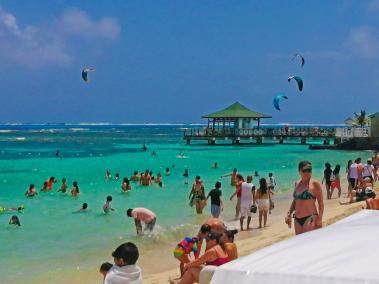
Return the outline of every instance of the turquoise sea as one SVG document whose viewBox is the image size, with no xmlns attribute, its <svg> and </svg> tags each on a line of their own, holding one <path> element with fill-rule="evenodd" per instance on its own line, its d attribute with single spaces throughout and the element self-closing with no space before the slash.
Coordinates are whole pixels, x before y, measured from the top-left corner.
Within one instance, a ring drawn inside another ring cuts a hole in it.
<svg viewBox="0 0 379 284">
<path fill-rule="evenodd" d="M 225 197 L 229 197 L 233 190 L 229 185 L 229 178 L 220 179 L 220 175 L 228 173 L 235 167 L 244 175 L 258 171 L 263 178 L 273 171 L 277 181 L 279 191 L 289 191 L 298 176 L 296 167 L 299 161 L 305 159 L 313 161 L 315 177 L 321 179 L 324 163 L 328 161 L 334 166 L 338 163 L 345 169 L 347 160 L 360 156 L 364 159 L 371 156 L 371 152 L 310 151 L 306 145 L 272 144 L 245 146 L 228 146 L 186 145 L 182 139 L 183 129 L 198 126 L 188 125 L 116 125 L 106 124 L 94 125 L 82 124 L 78 125 L 57 124 L 53 125 L 0 125 L 0 207 L 26 206 L 23 213 L 18 213 L 22 227 L 9 226 L 8 222 L 13 213 L 0 213 L 0 257 L 1 283 L 16 283 L 31 282 L 43 272 L 82 269 L 97 269 L 101 262 L 108 260 L 112 250 L 123 241 L 130 240 L 137 243 L 141 251 L 153 250 L 170 245 L 194 230 L 201 219 L 188 204 L 189 186 L 184 185 L 183 171 L 188 168 L 191 182 L 196 175 L 201 175 L 208 193 L 216 181 L 221 180 Z M 103 179 L 108 168 L 113 175 L 120 172 L 120 177 L 131 176 L 134 170 L 150 169 L 156 174 L 163 173 L 164 187 L 153 186 L 147 188 L 134 184 L 131 192 L 125 194 L 120 191 L 121 181 L 111 181 Z M 158 225 L 155 234 L 141 238 L 135 236 L 134 222 L 124 214 L 126 209 L 140 206 L 149 208 L 158 214 Z M 38 190 L 51 175 L 59 179 L 51 192 L 40 192 L 36 198 L 28 199 L 23 195 L 30 183 L 34 183 Z M 81 193 L 77 199 L 57 192 L 63 177 L 67 178 L 70 190 L 73 181 L 78 181 Z M 106 215 L 101 210 L 107 195 L 113 195 L 113 207 L 117 210 Z M 226 201 L 227 205 L 222 218 L 232 219 L 234 202 Z M 78 214 L 71 213 L 80 208 L 83 201 L 89 204 L 90 212 Z M 169 166 L 172 174 L 166 177 L 163 170 Z M 63 155 L 63 159 L 56 158 L 55 154 L 58 148 Z M 143 153 L 140 148 L 145 142 L 149 150 Z M 215 161 L 221 166 L 217 169 L 210 168 Z M 210 210 L 208 206 L 203 213 L 210 217 Z M 156 151 L 157 156 L 150 155 L 152 150 Z M 184 159 L 178 155 L 184 152 Z"/>
</svg>

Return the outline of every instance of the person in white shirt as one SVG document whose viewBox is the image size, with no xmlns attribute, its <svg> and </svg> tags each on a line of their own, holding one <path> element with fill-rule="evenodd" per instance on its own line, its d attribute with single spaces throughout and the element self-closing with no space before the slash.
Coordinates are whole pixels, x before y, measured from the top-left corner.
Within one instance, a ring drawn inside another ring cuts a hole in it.
<svg viewBox="0 0 379 284">
<path fill-rule="evenodd" d="M 107 273 L 105 277 L 104 284 L 142 284 L 142 272 L 140 267 L 136 263 L 139 257 L 139 254 L 137 246 L 134 243 L 128 242 L 119 246 L 112 254 L 115 263 L 112 267 Z"/>
<path fill-rule="evenodd" d="M 255 203 L 255 188 L 252 182 L 253 178 L 252 176 L 247 176 L 247 181 L 242 183 L 241 188 L 241 194 L 240 201 L 241 199 L 240 212 L 240 228 L 242 232 L 243 230 L 243 226 L 244 220 L 247 216 L 247 226 L 246 230 L 250 230 L 251 214 L 251 210 L 252 200 L 254 205 Z"/>
</svg>

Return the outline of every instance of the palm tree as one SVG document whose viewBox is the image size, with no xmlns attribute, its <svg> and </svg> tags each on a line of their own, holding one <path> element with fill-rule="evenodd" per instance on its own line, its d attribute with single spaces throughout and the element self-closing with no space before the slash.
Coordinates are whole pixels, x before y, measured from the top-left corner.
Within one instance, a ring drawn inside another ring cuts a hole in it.
<svg viewBox="0 0 379 284">
<path fill-rule="evenodd" d="M 365 110 L 361 110 L 359 114 L 355 112 L 354 113 L 355 118 L 353 120 L 353 125 L 360 126 L 363 128 L 364 126 L 368 124 L 368 118 L 366 116 L 366 112 Z"/>
</svg>

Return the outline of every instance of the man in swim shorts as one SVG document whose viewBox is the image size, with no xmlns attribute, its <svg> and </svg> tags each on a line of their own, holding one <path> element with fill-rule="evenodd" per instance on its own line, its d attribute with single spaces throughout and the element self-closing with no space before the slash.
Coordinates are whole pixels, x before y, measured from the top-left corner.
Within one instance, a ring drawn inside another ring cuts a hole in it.
<svg viewBox="0 0 379 284">
<path fill-rule="evenodd" d="M 153 231 L 151 230 L 153 230 L 156 223 L 156 214 L 150 210 L 146 208 L 140 208 L 128 209 L 127 212 L 127 216 L 133 218 L 134 218 L 137 234 L 138 235 L 143 235 L 142 225 L 141 221 L 145 223 L 145 230 Z"/>
<path fill-rule="evenodd" d="M 251 215 L 251 210 L 252 200 L 254 205 L 255 203 L 255 187 L 252 182 L 253 181 L 253 177 L 249 175 L 247 178 L 246 182 L 243 182 L 241 186 L 241 194 L 240 215 L 240 228 L 242 232 L 243 230 L 243 223 L 245 218 L 247 218 L 247 228 L 245 229 L 249 230 L 250 229 Z"/>
</svg>

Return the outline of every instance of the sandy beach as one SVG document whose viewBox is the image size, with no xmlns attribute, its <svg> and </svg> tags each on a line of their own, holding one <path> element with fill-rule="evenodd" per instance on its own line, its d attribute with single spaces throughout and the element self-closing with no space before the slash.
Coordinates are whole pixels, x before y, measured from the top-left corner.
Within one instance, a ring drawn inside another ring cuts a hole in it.
<svg viewBox="0 0 379 284">
<path fill-rule="evenodd" d="M 294 229 L 289 229 L 284 222 L 284 218 L 285 214 L 288 210 L 289 205 L 288 201 L 291 197 L 289 193 L 278 195 L 275 203 L 276 207 L 268 219 L 268 227 L 261 229 L 257 229 L 257 214 L 254 214 L 252 219 L 253 229 L 252 231 L 239 232 L 236 237 L 236 241 L 238 249 L 239 256 L 244 256 L 249 254 L 262 248 L 285 239 L 289 238 L 294 235 Z M 329 225 L 352 214 L 361 210 L 366 206 L 365 202 L 361 202 L 345 205 L 340 205 L 339 202 L 341 200 L 335 197 L 333 199 L 329 200 L 324 199 L 325 207 L 323 222 L 323 226 Z M 177 267 L 170 270 L 159 272 L 149 273 L 145 267 L 144 283 L 153 284 L 164 283 L 168 283 L 168 279 L 175 278 L 180 275 Z M 378 194 L 379 188 L 378 183 L 375 186 L 375 190 Z M 346 196 L 346 191 L 343 190 L 342 196 Z M 163 257 L 168 259 L 172 255 L 168 255 Z M 343 201 L 345 198 L 341 198 Z"/>
</svg>

